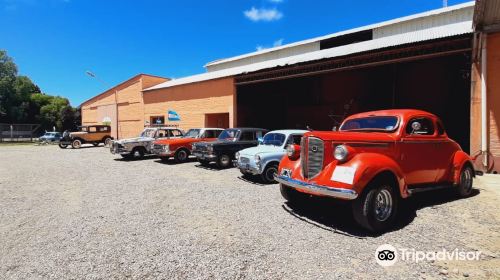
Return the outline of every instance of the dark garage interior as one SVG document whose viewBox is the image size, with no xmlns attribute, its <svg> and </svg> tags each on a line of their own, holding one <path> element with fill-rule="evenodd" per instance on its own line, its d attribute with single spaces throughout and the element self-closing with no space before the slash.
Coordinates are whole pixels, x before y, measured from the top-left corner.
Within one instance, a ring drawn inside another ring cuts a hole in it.
<svg viewBox="0 0 500 280">
<path fill-rule="evenodd" d="M 237 126 L 263 127 L 270 129 L 293 128 L 304 128 L 308 126 L 315 130 L 332 130 L 344 117 L 355 113 L 373 110 L 400 108 L 420 109 L 434 113 L 442 119 L 450 137 L 458 142 L 465 151 L 469 151 L 470 93 L 470 51 L 466 51 L 432 58 L 341 71 L 336 71 L 324 74 L 249 83 L 237 84 Z"/>
</svg>

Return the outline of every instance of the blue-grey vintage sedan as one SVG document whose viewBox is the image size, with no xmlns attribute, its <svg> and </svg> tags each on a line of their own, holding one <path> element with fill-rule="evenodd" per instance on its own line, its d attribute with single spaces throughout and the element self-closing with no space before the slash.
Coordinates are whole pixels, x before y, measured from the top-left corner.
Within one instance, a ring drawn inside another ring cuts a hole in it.
<svg viewBox="0 0 500 280">
<path fill-rule="evenodd" d="M 295 144 L 299 145 L 303 134 L 308 131 L 304 130 L 276 130 L 267 133 L 257 146 L 241 150 L 235 155 L 236 159 L 234 163 L 243 175 L 258 175 L 266 183 L 274 183 L 274 176 L 277 171 L 279 163 L 286 152 L 286 146 L 290 144 Z"/>
<path fill-rule="evenodd" d="M 45 133 L 43 136 L 39 137 L 39 141 L 42 142 L 59 142 L 62 137 L 62 134 L 59 132 L 45 132 Z"/>
</svg>

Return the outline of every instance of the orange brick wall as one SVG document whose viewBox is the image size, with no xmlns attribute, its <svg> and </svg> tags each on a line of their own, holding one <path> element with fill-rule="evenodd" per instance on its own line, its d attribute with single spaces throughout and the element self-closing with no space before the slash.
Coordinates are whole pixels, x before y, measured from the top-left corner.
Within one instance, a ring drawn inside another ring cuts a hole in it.
<svg viewBox="0 0 500 280">
<path fill-rule="evenodd" d="M 233 78 L 220 79 L 189 84 L 151 91 L 144 92 L 143 96 L 144 104 L 145 119 L 149 120 L 151 116 L 164 116 L 167 123 L 178 124 L 181 129 L 185 130 L 198 127 L 204 127 L 205 123 L 205 114 L 220 113 L 229 113 L 229 126 L 233 128 L 234 112 L 234 83 Z M 167 110 L 175 110 L 180 116 L 181 122 L 167 122 Z"/>
<path fill-rule="evenodd" d="M 496 159 L 495 164 L 497 173 L 500 172 L 500 33 L 496 33 L 488 35 L 487 42 L 487 87 L 489 118 L 489 149 Z"/>
<path fill-rule="evenodd" d="M 168 79 L 164 78 L 140 74 L 130 79 L 82 104 L 82 125 L 102 124 L 103 118 L 108 116 L 112 119 L 111 123 L 112 133 L 113 137 L 122 139 L 136 136 L 144 129 L 144 104 L 142 98 L 142 89 L 167 81 Z M 117 92 L 118 110 L 118 120 L 119 124 L 118 131 L 118 138 L 116 132 L 116 114 L 115 91 Z"/>
</svg>

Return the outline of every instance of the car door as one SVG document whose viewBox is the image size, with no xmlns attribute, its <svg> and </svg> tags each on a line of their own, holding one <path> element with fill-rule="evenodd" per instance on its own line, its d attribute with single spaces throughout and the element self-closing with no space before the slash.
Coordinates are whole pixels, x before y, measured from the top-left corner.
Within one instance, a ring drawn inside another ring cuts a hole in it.
<svg viewBox="0 0 500 280">
<path fill-rule="evenodd" d="M 90 142 L 102 140 L 97 138 L 99 138 L 98 132 L 98 128 L 95 126 L 91 126 L 89 127 L 88 128 L 88 133 L 85 138 L 85 141 Z"/>
<path fill-rule="evenodd" d="M 242 131 L 239 140 L 239 147 L 237 151 L 247 148 L 251 147 L 259 145 L 258 144 L 258 139 L 256 131 Z"/>
<path fill-rule="evenodd" d="M 400 145 L 400 158 L 399 156 L 400 165 L 405 176 L 406 183 L 409 185 L 416 185 L 434 183 L 437 173 L 436 169 L 437 165 L 435 160 L 433 159 L 436 149 L 437 138 L 433 120 L 424 116 L 418 116 L 410 119 L 403 131 L 403 134 Z"/>
<path fill-rule="evenodd" d="M 202 141 L 215 141 L 217 138 L 219 134 L 220 136 L 221 131 L 215 130 L 205 130 L 201 136 L 200 139 Z"/>
<path fill-rule="evenodd" d="M 437 140 L 435 146 L 435 152 L 432 158 L 436 164 L 436 179 L 435 179 L 437 183 L 447 183 L 453 180 L 452 176 L 453 166 L 452 167 L 453 157 L 457 149 L 455 142 L 448 138 L 443 125 L 439 120 L 435 120 L 436 130 L 436 134 Z"/>
</svg>

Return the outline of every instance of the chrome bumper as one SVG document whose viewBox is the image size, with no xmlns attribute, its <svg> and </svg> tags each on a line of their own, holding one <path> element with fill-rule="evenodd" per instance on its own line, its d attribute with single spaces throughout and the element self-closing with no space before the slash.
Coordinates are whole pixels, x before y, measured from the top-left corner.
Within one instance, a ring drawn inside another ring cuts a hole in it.
<svg viewBox="0 0 500 280">
<path fill-rule="evenodd" d="M 293 188 L 303 190 L 309 193 L 314 194 L 336 198 L 348 200 L 353 200 L 357 198 L 358 194 L 353 190 L 340 188 L 336 188 L 307 183 L 302 181 L 292 179 L 287 177 L 281 176 L 274 176 L 275 180 L 280 183 Z"/>
<path fill-rule="evenodd" d="M 235 167 L 247 173 L 249 173 L 253 175 L 258 175 L 262 173 L 259 169 L 253 166 L 252 166 L 248 163 L 241 163 L 237 160 L 233 160 L 233 163 Z"/>
<path fill-rule="evenodd" d="M 217 159 L 217 155 L 213 154 L 209 154 L 204 152 L 194 151 L 191 153 L 199 159 L 204 160 L 213 160 Z"/>
</svg>

